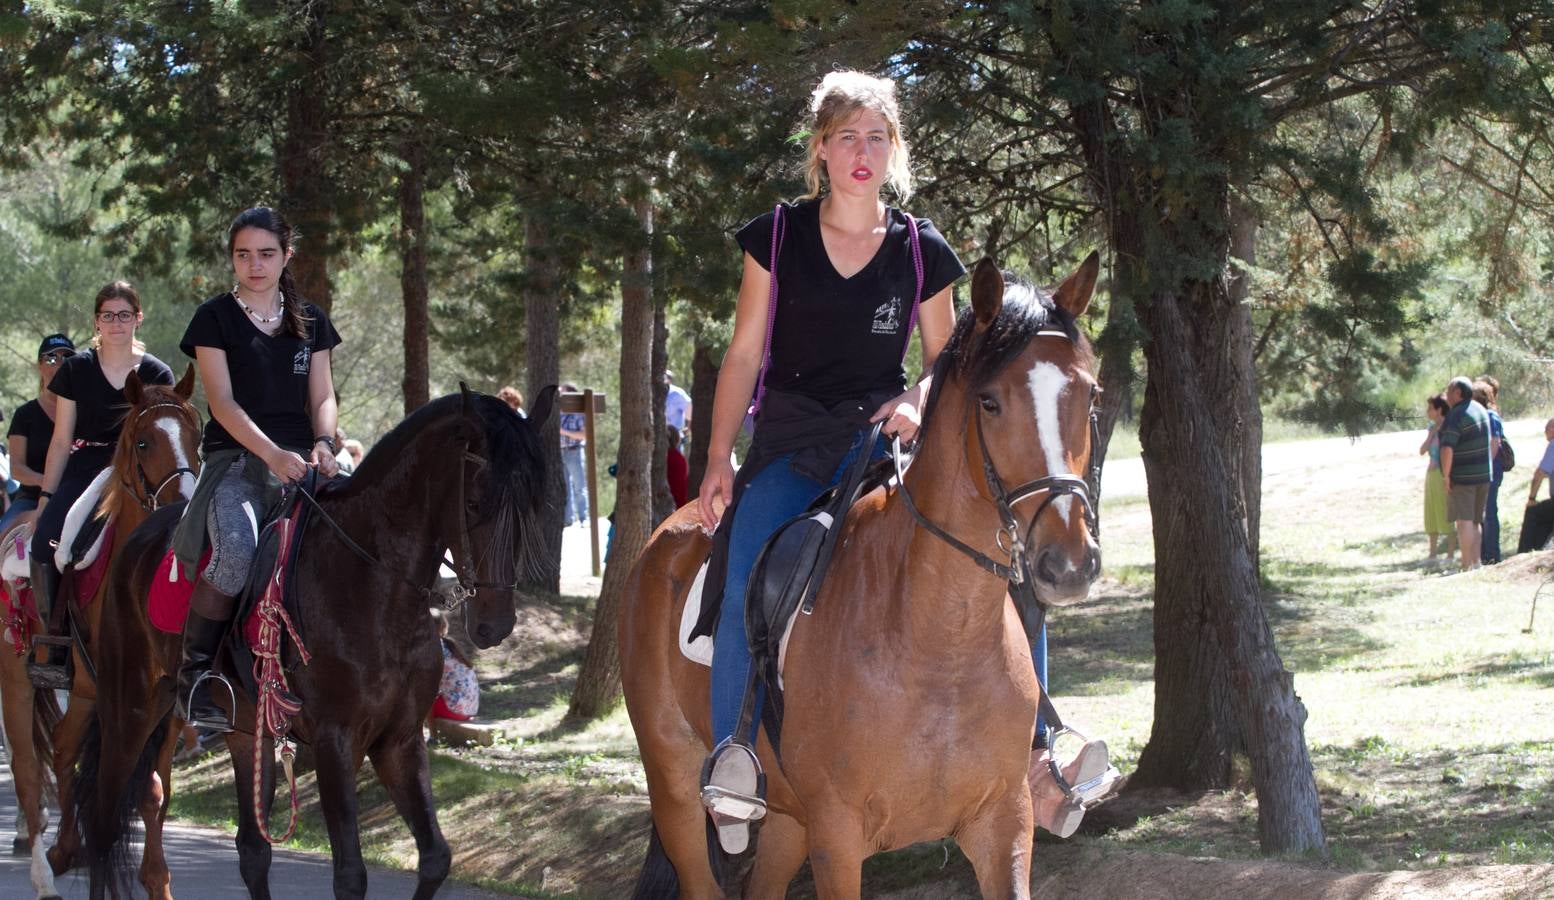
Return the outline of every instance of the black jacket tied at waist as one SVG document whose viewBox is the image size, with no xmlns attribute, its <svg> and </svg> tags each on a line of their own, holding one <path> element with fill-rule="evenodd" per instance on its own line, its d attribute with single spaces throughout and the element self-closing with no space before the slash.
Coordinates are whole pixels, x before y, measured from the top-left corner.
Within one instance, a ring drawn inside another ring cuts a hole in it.
<svg viewBox="0 0 1554 900">
<path fill-rule="evenodd" d="M 763 397 L 752 445 L 745 461 L 736 474 L 731 501 L 714 536 L 703 592 L 702 610 L 691 636 L 715 635 L 726 580 L 731 524 L 746 486 L 752 478 L 775 460 L 792 453 L 788 464 L 796 473 L 827 484 L 875 411 L 899 392 L 885 391 L 839 401 L 830 405 L 809 397 L 770 389 Z"/>
</svg>

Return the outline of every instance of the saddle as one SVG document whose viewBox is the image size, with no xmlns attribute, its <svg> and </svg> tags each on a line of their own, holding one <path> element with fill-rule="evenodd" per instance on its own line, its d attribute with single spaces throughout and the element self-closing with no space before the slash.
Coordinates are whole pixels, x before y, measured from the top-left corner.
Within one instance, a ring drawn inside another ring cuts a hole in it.
<svg viewBox="0 0 1554 900">
<path fill-rule="evenodd" d="M 783 717 L 782 666 L 786 642 L 800 613 L 811 614 L 841 535 L 844 522 L 853 505 L 864 494 L 886 483 L 894 471 L 887 461 L 872 462 L 870 454 L 884 423 L 875 423 L 860 452 L 837 485 L 818 497 L 806 512 L 782 524 L 764 544 L 754 564 L 746 592 L 745 623 L 752 659 L 751 678 L 737 734 L 746 734 L 753 714 L 754 681 L 758 678 L 766 688 L 766 702 L 760 714 L 774 749 L 778 748 Z"/>
</svg>

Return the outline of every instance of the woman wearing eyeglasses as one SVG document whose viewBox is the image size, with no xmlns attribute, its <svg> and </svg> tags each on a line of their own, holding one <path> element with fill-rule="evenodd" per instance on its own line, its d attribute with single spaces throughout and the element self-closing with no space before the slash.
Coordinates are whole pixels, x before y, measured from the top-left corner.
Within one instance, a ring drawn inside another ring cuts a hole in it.
<svg viewBox="0 0 1554 900">
<path fill-rule="evenodd" d="M 75 353 L 75 345 L 67 335 L 57 333 L 46 336 L 40 344 L 37 357 L 38 382 L 37 397 L 15 410 L 7 435 L 12 477 L 22 485 L 0 521 L 0 535 L 4 534 L 17 518 L 37 508 L 46 462 L 46 458 L 52 435 L 57 397 L 47 390 L 47 385 L 63 362 Z"/>
<path fill-rule="evenodd" d="M 31 549 L 40 606 L 46 620 L 60 576 L 53 563 L 54 549 L 69 509 L 96 476 L 112 462 L 112 454 L 129 404 L 122 391 L 130 371 L 135 371 L 142 383 L 172 385 L 175 381 L 171 368 L 144 349 L 135 332 L 143 320 L 140 298 L 134 287 L 126 281 L 114 281 L 104 286 L 95 297 L 94 334 L 86 351 L 72 355 L 52 367 L 57 370 L 48 383 L 48 390 L 54 397 L 54 422 L 41 483 L 37 519 Z"/>
</svg>

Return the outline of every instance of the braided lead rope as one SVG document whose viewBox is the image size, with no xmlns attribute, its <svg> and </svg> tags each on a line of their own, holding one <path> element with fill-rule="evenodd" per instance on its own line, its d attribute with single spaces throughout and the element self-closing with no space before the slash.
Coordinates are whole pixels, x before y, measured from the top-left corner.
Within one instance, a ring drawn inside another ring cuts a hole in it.
<svg viewBox="0 0 1554 900">
<path fill-rule="evenodd" d="M 916 279 L 916 289 L 907 324 L 903 349 L 903 364 L 913 329 L 917 320 L 919 305 L 924 299 L 923 294 L 925 279 L 918 224 L 913 216 L 903 212 L 907 222 Z"/>
<path fill-rule="evenodd" d="M 282 565 L 270 580 L 258 606 L 259 623 L 256 644 L 252 649 L 255 657 L 254 675 L 258 690 L 255 713 L 256 722 L 253 756 L 253 810 L 260 833 L 269 844 L 283 843 L 291 838 L 297 827 L 300 811 L 294 772 L 295 743 L 288 737 L 292 718 L 302 709 L 300 703 L 291 699 L 281 655 L 281 638 L 283 631 L 290 636 L 305 666 L 311 658 L 284 606 L 285 569 Z M 287 778 L 290 796 L 290 821 L 285 834 L 278 838 L 272 837 L 268 827 L 268 813 L 262 802 L 263 743 L 266 735 L 275 739 Z M 281 523 L 280 547 L 283 558 L 291 543 L 295 520 L 289 517 Z"/>
</svg>

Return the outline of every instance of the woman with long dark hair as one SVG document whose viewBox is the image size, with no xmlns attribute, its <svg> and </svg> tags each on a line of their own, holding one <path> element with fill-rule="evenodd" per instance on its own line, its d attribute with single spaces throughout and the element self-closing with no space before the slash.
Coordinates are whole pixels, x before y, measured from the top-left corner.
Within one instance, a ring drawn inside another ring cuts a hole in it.
<svg viewBox="0 0 1554 900">
<path fill-rule="evenodd" d="M 301 480 L 311 466 L 328 478 L 337 472 L 335 439 L 337 411 L 329 353 L 341 340 L 324 312 L 301 297 L 287 268 L 294 251 L 294 231 L 279 213 L 265 206 L 240 212 L 228 228 L 228 250 L 236 281 L 232 289 L 207 300 L 196 310 L 179 348 L 195 359 L 211 412 L 202 441 L 203 465 L 199 482 L 175 537 L 175 550 L 186 571 L 194 572 L 208 540 L 212 556 L 198 574 L 185 627 L 178 690 L 179 715 L 196 726 L 224 732 L 232 727 L 225 712 L 215 705 L 206 686 L 213 657 L 235 611 L 236 596 L 245 584 L 257 545 L 257 526 L 278 498 L 281 487 Z"/>
</svg>

